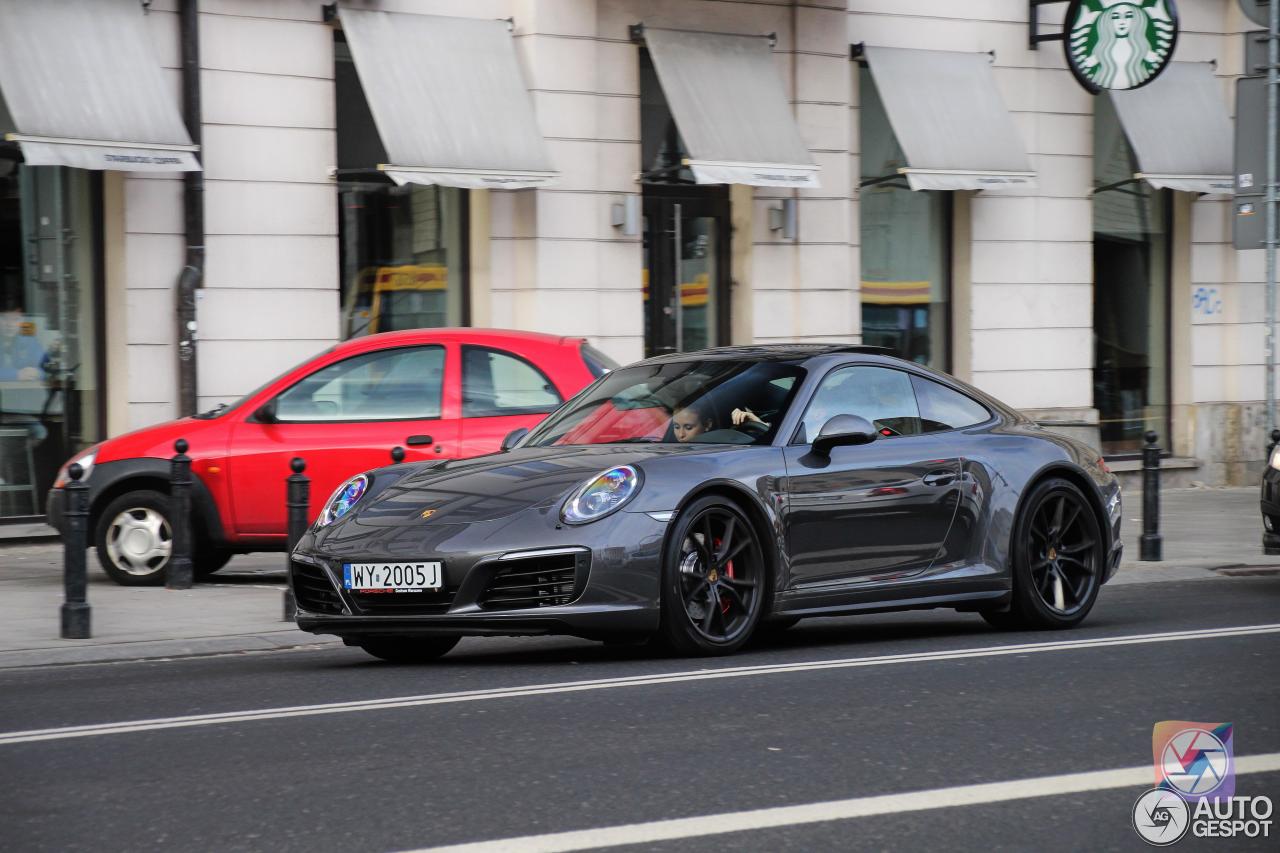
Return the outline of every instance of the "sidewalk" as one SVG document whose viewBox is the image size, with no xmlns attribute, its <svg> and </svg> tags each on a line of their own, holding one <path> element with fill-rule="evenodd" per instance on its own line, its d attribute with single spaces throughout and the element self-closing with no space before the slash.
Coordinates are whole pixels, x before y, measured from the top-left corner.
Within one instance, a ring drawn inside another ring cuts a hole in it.
<svg viewBox="0 0 1280 853">
<path fill-rule="evenodd" d="M 104 576 L 92 551 L 88 555 L 92 640 L 59 639 L 59 607 L 63 600 L 61 543 L 0 545 L 0 668 L 256 651 L 303 646 L 339 645 L 340 640 L 308 634 L 281 620 L 284 554 L 254 554 L 235 558 L 209 582 L 187 591 L 120 587 Z M 1203 488 L 1162 491 L 1163 562 L 1138 563 L 1142 505 L 1140 493 L 1126 493 L 1124 521 L 1125 560 L 1114 584 L 1215 577 L 1213 570 L 1234 567 L 1280 567 L 1280 558 L 1263 556 L 1257 488 L 1215 489 Z"/>
</svg>

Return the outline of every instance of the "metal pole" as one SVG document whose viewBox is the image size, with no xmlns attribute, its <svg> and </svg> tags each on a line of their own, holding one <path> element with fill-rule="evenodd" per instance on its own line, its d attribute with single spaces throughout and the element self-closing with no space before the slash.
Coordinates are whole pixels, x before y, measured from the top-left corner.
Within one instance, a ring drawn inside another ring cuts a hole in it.
<svg viewBox="0 0 1280 853">
<path fill-rule="evenodd" d="M 1269 7 L 1267 116 L 1266 251 L 1266 289 L 1267 325 L 1265 339 L 1266 366 L 1265 375 L 1268 426 L 1278 427 L 1276 407 L 1276 281 L 1277 171 L 1278 91 L 1280 87 L 1280 2 L 1270 2 Z"/>
<path fill-rule="evenodd" d="M 675 352 L 683 352 L 682 283 L 682 205 L 676 202 L 673 206 L 674 212 L 674 237 L 675 305 L 674 309 L 675 329 Z"/>
<path fill-rule="evenodd" d="M 1146 445 L 1143 450 L 1143 533 L 1140 539 L 1140 561 L 1162 561 L 1162 537 L 1159 531 L 1159 479 L 1160 449 L 1157 444 L 1158 435 L 1153 431 L 1147 431 L 1145 435 Z"/>
<path fill-rule="evenodd" d="M 289 464 L 293 473 L 286 479 L 287 489 L 286 501 L 287 509 L 287 543 L 286 574 L 287 586 L 284 593 L 283 608 L 283 621 L 296 621 L 296 601 L 292 587 L 292 552 L 305 533 L 308 522 L 309 502 L 309 480 L 304 473 L 307 463 L 300 457 L 294 457 Z"/>
<path fill-rule="evenodd" d="M 175 455 L 171 461 L 171 479 L 170 484 L 172 516 L 172 552 L 166 574 L 166 588 L 180 590 L 190 589 L 193 584 L 192 543 L 190 516 L 190 493 L 191 483 L 190 472 L 191 458 L 185 454 L 189 446 L 185 439 L 177 439 L 174 444 Z"/>
<path fill-rule="evenodd" d="M 68 481 L 64 487 L 66 501 L 65 518 L 67 531 L 64 542 L 64 578 L 65 600 L 61 607 L 61 637 L 68 639 L 87 639 L 91 637 L 90 626 L 91 611 L 87 600 L 86 552 L 87 546 L 87 486 L 81 480 L 84 471 L 80 464 L 74 462 L 67 470 Z"/>
</svg>

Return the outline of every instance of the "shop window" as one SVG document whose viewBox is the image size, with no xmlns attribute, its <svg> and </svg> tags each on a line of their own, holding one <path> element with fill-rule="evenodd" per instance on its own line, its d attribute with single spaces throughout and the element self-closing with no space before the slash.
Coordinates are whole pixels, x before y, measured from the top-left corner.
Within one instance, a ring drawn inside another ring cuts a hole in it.
<svg viewBox="0 0 1280 853">
<path fill-rule="evenodd" d="M 62 463 L 79 450 L 102 439 L 102 412 L 100 340 L 101 177 L 97 173 L 52 166 L 31 167 L 22 164 L 16 147 L 0 146 L 0 519 L 42 515 L 44 497 Z"/>
<path fill-rule="evenodd" d="M 1170 301 L 1169 225 L 1171 206 L 1170 192 L 1133 179 L 1139 167 L 1109 97 L 1095 99 L 1093 234 L 1094 405 L 1099 410 L 1101 446 L 1107 456 L 1141 451 L 1143 433 L 1150 428 L 1167 437 L 1169 433 L 1170 365 L 1169 313 Z"/>
<path fill-rule="evenodd" d="M 467 191 L 451 187 L 412 185 L 397 186 L 376 169 L 388 161 L 346 44 L 338 32 L 335 47 L 340 248 L 343 338 L 350 338 L 380 332 L 429 327 L 460 326 L 468 324 L 468 214 Z"/>
<path fill-rule="evenodd" d="M 887 347 L 901 357 L 942 370 L 950 368 L 950 193 L 931 191 L 912 191 L 897 170 L 908 163 L 895 135 L 870 73 L 860 70 L 859 81 L 861 144 L 860 211 L 861 301 L 863 344 Z"/>
</svg>

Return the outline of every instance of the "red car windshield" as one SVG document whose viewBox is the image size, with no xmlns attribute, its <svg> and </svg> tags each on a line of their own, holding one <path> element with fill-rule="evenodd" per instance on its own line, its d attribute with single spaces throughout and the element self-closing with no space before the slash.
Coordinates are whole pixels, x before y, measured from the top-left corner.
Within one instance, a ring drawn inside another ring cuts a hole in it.
<svg viewBox="0 0 1280 853">
<path fill-rule="evenodd" d="M 538 426 L 523 447 L 620 443 L 694 442 L 699 443 L 768 444 L 772 439 L 803 377 L 803 369 L 787 363 L 709 360 L 697 362 L 680 362 L 623 368 L 609 373 Z"/>
</svg>

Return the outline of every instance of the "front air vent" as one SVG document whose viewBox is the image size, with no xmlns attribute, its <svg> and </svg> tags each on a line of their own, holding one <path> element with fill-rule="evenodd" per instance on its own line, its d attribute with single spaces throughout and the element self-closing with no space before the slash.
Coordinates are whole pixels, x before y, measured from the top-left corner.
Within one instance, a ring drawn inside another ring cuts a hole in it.
<svg viewBox="0 0 1280 853">
<path fill-rule="evenodd" d="M 338 615 L 343 612 L 342 601 L 337 591 L 329 579 L 325 570 L 320 567 L 292 560 L 291 571 L 295 600 L 301 609 L 315 613 Z"/>
<path fill-rule="evenodd" d="M 589 554 L 583 550 L 506 559 L 494 564 L 494 572 L 477 602 L 485 610 L 515 610 L 565 605 L 575 600 L 584 587 L 589 563 Z"/>
</svg>

